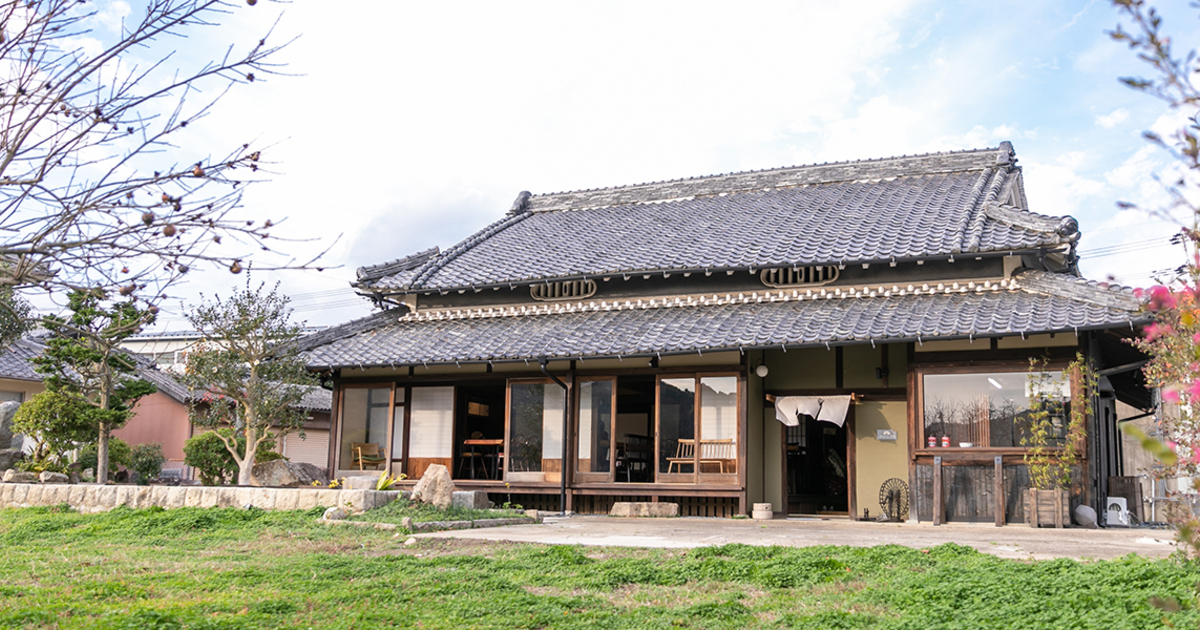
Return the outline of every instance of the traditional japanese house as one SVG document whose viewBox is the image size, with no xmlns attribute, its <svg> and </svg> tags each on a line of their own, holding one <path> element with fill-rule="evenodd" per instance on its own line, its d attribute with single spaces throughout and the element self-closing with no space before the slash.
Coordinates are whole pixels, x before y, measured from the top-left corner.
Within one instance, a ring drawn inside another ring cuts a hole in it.
<svg viewBox="0 0 1200 630">
<path fill-rule="evenodd" d="M 1142 410 L 1152 406 L 1136 363 L 1142 359 L 1125 341 L 1144 318 L 1130 291 L 1079 278 L 1076 220 L 1030 212 L 1013 148 L 1004 142 L 998 148 L 785 168 L 553 194 L 521 193 L 504 217 L 446 251 L 434 249 L 359 270 L 355 288 L 382 311 L 308 337 L 302 342 L 311 369 L 324 373 L 334 389 L 334 425 L 328 465 L 342 475 L 385 469 L 417 480 L 433 462 L 447 465 L 461 487 L 487 489 L 498 500 L 538 507 L 600 514 L 620 500 L 676 501 L 685 515 L 745 514 L 753 502 L 771 502 L 776 512 L 879 514 L 881 496 L 908 498 L 910 520 L 1022 520 L 1019 492 L 1027 483 L 1021 443 L 1030 358 L 1043 358 L 1057 371 L 1080 352 L 1106 373 L 1095 399 L 1084 480 L 1074 501 L 1099 504 L 1109 475 L 1121 474 L 1114 397 Z"/>
</svg>

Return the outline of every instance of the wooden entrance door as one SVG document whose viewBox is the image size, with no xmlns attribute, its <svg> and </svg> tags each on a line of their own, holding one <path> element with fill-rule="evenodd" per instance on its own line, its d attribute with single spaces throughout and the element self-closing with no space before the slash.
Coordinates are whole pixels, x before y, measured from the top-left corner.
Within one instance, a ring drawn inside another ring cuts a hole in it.
<svg viewBox="0 0 1200 630">
<path fill-rule="evenodd" d="M 824 512 L 847 513 L 849 508 L 848 491 L 849 477 L 846 428 L 805 416 L 800 425 L 795 427 L 784 427 L 785 443 L 788 514 L 815 514 Z"/>
</svg>

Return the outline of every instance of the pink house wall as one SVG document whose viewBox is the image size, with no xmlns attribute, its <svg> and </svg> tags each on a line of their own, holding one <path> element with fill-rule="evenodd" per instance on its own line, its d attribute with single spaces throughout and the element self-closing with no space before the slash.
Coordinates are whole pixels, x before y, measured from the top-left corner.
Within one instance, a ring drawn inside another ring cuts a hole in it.
<svg viewBox="0 0 1200 630">
<path fill-rule="evenodd" d="M 183 444 L 191 435 L 191 427 L 186 406 L 162 393 L 155 393 L 141 399 L 134 407 L 135 416 L 123 427 L 112 434 L 132 445 L 143 443 L 161 443 L 168 462 L 164 468 L 183 468 Z"/>
</svg>

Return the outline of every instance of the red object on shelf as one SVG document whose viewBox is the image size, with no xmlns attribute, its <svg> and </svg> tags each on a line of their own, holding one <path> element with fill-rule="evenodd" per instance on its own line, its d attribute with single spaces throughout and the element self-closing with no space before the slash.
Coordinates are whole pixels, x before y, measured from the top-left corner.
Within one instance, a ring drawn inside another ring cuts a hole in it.
<svg viewBox="0 0 1200 630">
<path fill-rule="evenodd" d="M 937 447 L 937 436 L 928 436 L 927 443 L 927 448 L 933 448 Z"/>
<path fill-rule="evenodd" d="M 941 445 L 944 449 L 945 448 L 950 446 L 950 440 L 949 436 L 942 436 L 941 441 Z"/>
</svg>

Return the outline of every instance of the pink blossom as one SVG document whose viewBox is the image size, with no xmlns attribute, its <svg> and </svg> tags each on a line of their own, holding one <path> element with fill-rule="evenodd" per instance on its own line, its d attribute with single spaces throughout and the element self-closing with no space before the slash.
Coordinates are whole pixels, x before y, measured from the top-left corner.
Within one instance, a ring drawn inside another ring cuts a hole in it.
<svg viewBox="0 0 1200 630">
<path fill-rule="evenodd" d="M 1200 400 L 1200 378 L 1192 382 L 1189 386 L 1187 390 L 1189 395 L 1192 400 Z"/>
<path fill-rule="evenodd" d="M 1167 287 L 1159 285 L 1150 289 L 1150 295 L 1149 308 L 1156 311 L 1166 308 L 1175 308 L 1177 304 L 1176 300 Z"/>
<path fill-rule="evenodd" d="M 1167 324 L 1152 323 L 1147 326 L 1145 330 L 1145 336 L 1148 341 L 1152 341 L 1160 337 L 1170 335 L 1174 333 L 1174 329 L 1171 325 Z"/>
<path fill-rule="evenodd" d="M 1193 335 L 1193 343 L 1197 345 L 1200 345 L 1200 332 L 1198 332 Z"/>
<path fill-rule="evenodd" d="M 1178 390 L 1174 389 L 1163 389 L 1162 392 L 1162 397 L 1165 402 L 1172 403 L 1179 403 L 1180 399 Z"/>
</svg>

